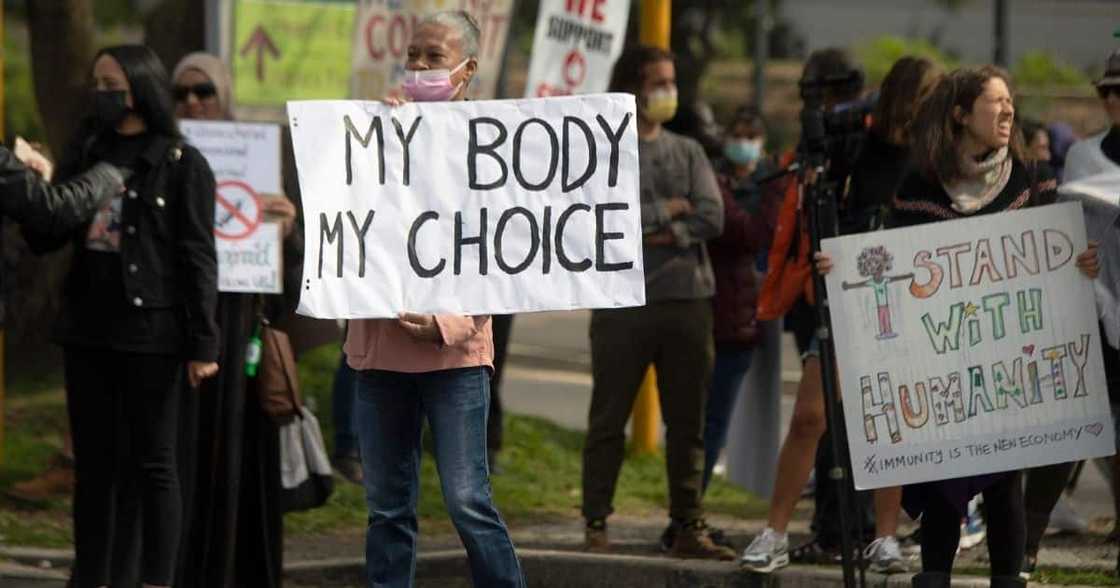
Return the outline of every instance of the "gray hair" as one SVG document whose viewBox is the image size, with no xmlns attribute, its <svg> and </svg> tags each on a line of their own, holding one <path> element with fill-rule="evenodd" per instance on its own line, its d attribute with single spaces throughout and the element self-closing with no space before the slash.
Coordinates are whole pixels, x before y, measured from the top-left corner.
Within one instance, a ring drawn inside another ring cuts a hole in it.
<svg viewBox="0 0 1120 588">
<path fill-rule="evenodd" d="M 456 11 L 443 11 L 434 13 L 425 17 L 418 23 L 417 27 L 430 24 L 448 27 L 458 34 L 461 50 L 465 57 L 478 57 L 480 41 L 480 30 L 476 22 L 466 11 L 460 10 Z"/>
</svg>

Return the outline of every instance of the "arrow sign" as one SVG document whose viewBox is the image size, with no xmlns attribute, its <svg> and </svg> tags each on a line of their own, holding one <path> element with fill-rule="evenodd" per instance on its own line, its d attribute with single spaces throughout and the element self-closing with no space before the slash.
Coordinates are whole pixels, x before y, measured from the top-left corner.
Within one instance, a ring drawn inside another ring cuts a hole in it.
<svg viewBox="0 0 1120 588">
<path fill-rule="evenodd" d="M 257 51 L 256 60 L 256 76 L 258 81 L 264 81 L 264 64 L 266 51 L 271 54 L 274 59 L 278 59 L 282 55 L 271 38 L 260 24 L 258 25 L 240 51 L 240 55 L 244 57 L 254 49 Z"/>
</svg>

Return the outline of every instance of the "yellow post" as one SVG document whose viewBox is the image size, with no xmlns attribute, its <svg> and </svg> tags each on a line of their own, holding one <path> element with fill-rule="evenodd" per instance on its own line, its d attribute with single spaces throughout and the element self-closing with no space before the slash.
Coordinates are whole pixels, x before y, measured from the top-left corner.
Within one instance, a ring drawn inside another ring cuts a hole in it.
<svg viewBox="0 0 1120 588">
<path fill-rule="evenodd" d="M 5 364 L 4 333 L 2 324 L 0 324 L 0 464 L 4 463 L 4 423 L 5 419 L 4 402 L 6 375 L 4 368 Z M 0 140 L 4 135 L 4 116 L 5 112 L 4 97 L 4 87 L 3 76 L 6 53 L 4 49 L 4 31 L 3 2 L 0 2 Z"/>
<path fill-rule="evenodd" d="M 640 42 L 644 45 L 650 45 L 669 50 L 670 44 L 671 0 L 642 0 L 640 27 Z"/>
<path fill-rule="evenodd" d="M 632 446 L 635 452 L 650 453 L 656 450 L 660 420 L 660 412 L 655 371 L 651 365 L 643 381 L 632 414 Z M 640 40 L 642 44 L 668 49 L 670 42 L 671 0 L 641 0 Z"/>
</svg>

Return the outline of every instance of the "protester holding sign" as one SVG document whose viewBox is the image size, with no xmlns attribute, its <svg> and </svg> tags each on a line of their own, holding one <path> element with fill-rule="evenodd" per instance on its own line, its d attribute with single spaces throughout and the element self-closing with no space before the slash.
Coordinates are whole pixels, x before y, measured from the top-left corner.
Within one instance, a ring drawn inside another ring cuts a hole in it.
<svg viewBox="0 0 1120 588">
<path fill-rule="evenodd" d="M 214 179 L 200 152 L 184 144 L 176 123 L 166 71 L 152 50 L 140 45 L 109 47 L 98 52 L 92 67 L 92 113 L 82 124 L 58 171 L 62 180 L 103 160 L 135 171 L 126 193 L 105 203 L 91 223 L 60 237 L 26 232 L 31 248 L 42 253 L 75 241 L 73 265 L 68 275 L 56 338 L 64 346 L 67 402 L 74 445 L 77 482 L 73 506 L 76 558 L 73 578 L 76 586 L 109 586 L 114 553 L 115 513 L 119 510 L 139 509 L 143 523 L 143 582 L 155 586 L 170 586 L 181 534 L 182 512 L 177 465 L 177 418 L 182 400 L 184 367 L 192 389 L 218 372 L 218 330 L 214 320 L 217 272 L 213 237 Z M 122 500 L 121 490 L 136 475 L 139 479 L 139 500 Z"/>
<path fill-rule="evenodd" d="M 1010 211 L 1054 201 L 1055 183 L 1046 167 L 1025 160 L 1025 150 L 1015 117 L 1015 109 L 1007 75 L 1001 69 L 987 68 L 957 70 L 942 80 L 921 108 L 913 126 L 916 169 L 905 178 L 894 201 L 889 220 L 890 226 L 901 227 Z M 982 492 L 987 509 L 988 541 L 993 587 L 1023 586 L 1025 582 L 1018 577 L 1023 558 L 1025 537 L 1023 496 L 1020 471 L 1013 471 L 922 483 L 904 487 L 903 505 L 914 519 L 921 517 L 922 572 L 913 578 L 915 588 L 948 586 L 953 563 L 960 538 L 960 523 L 971 497 Z M 1094 244 L 1076 258 L 1077 267 L 1089 278 L 1095 277 L 1099 268 Z M 831 269 L 831 259 L 821 253 L 817 266 L 822 272 Z"/>
<path fill-rule="evenodd" d="M 645 273 L 646 306 L 593 311 L 590 332 L 592 352 L 593 387 L 582 475 L 586 549 L 594 551 L 610 550 L 605 519 L 611 514 L 614 491 L 625 452 L 624 429 L 644 374 L 651 363 L 657 368 L 660 399 L 665 420 L 672 543 L 669 552 L 676 557 L 733 560 L 734 550 L 714 544 L 708 534 L 701 507 L 704 451 L 703 428 L 704 410 L 714 353 L 711 300 L 715 283 L 705 241 L 718 236 L 723 228 L 722 199 L 711 167 L 699 143 L 662 128 L 677 109 L 674 57 L 666 51 L 644 45 L 626 50 L 615 65 L 611 82 L 611 91 L 632 93 L 637 96 L 640 170 L 640 193 Z"/>
<path fill-rule="evenodd" d="M 741 562 L 744 568 L 766 573 L 790 564 L 787 529 L 816 454 L 817 462 L 816 508 L 812 527 L 815 534 L 813 542 L 798 549 L 807 561 L 816 558 L 833 560 L 842 543 L 838 512 L 840 502 L 838 485 L 829 481 L 828 472 L 833 469 L 832 435 L 828 435 L 820 357 L 820 343 L 815 334 L 816 319 L 805 315 L 809 305 L 798 305 L 791 311 L 804 333 L 803 373 L 790 426 L 779 457 L 774 492 L 768 515 L 768 525 L 743 552 Z M 889 204 L 908 169 L 911 152 L 909 126 L 921 102 L 939 79 L 940 71 L 928 60 L 905 56 L 896 62 L 883 80 L 870 128 L 862 138 L 854 162 L 843 162 L 835 168 L 850 166 L 850 186 L 840 204 L 840 233 L 849 234 L 867 232 L 881 224 L 881 211 Z M 901 490 L 897 486 L 874 491 L 874 537 L 864 555 L 874 571 L 899 572 L 907 570 L 896 538 Z M 862 85 L 851 83 L 857 70 L 845 52 L 833 48 L 813 52 L 803 74 L 802 80 L 835 80 L 825 87 L 823 108 L 833 110 L 852 105 Z M 776 272 L 788 263 L 786 248 L 793 246 L 792 240 L 776 238 L 766 285 L 770 286 L 786 280 L 794 285 L 783 290 L 799 295 L 804 291 L 808 273 Z M 788 186 L 784 205 L 786 230 L 802 231 L 806 220 L 799 211 L 800 194 L 797 184 Z M 769 297 L 765 290 L 759 313 L 773 313 L 781 296 Z M 856 536 L 870 535 L 869 523 L 861 519 L 854 524 Z M 805 245 L 800 251 L 808 265 L 808 231 L 798 235 Z"/>
<path fill-rule="evenodd" d="M 422 419 L 428 419 L 445 504 L 468 554 L 473 582 L 478 587 L 524 587 L 520 563 L 507 529 L 492 500 L 487 463 L 486 429 L 493 348 L 490 317 L 402 313 L 398 319 L 351 320 L 345 350 L 351 367 L 359 371 L 358 394 L 354 408 L 369 511 L 369 523 L 366 538 L 366 567 L 369 586 L 411 587 L 415 571 L 416 517 Z M 410 100 L 424 102 L 462 101 L 479 66 L 479 28 L 465 12 L 438 12 L 419 21 L 409 44 L 404 93 Z"/>
<path fill-rule="evenodd" d="M 178 561 L 177 586 L 221 586 L 242 583 L 251 577 L 255 586 L 279 586 L 282 564 L 282 509 L 278 502 L 280 465 L 277 425 L 263 412 L 245 368 L 248 344 L 263 317 L 274 325 L 291 314 L 298 300 L 303 251 L 303 236 L 296 217 L 296 207 L 284 194 L 262 194 L 262 213 L 273 215 L 281 222 L 284 295 L 220 292 L 216 310 L 222 338 L 220 365 L 228 367 L 201 387 L 198 394 L 189 397 L 179 418 L 185 451 L 181 454 L 185 508 L 184 545 Z M 193 53 L 183 58 L 174 68 L 173 85 L 177 114 L 184 120 L 233 121 L 230 72 L 219 58 L 205 53 Z"/>
</svg>

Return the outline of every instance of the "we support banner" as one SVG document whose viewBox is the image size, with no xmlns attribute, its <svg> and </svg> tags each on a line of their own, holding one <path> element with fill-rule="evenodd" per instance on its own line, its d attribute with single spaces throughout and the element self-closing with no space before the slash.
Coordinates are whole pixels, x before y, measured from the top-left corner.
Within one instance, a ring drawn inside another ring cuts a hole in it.
<svg viewBox="0 0 1120 588">
<path fill-rule="evenodd" d="M 359 0 L 358 13 L 352 44 L 352 65 L 351 98 L 379 100 L 398 87 L 403 79 L 408 45 L 413 31 L 420 20 L 431 13 L 450 10 L 465 10 L 474 18 L 481 31 L 478 61 L 479 68 L 470 85 L 469 96 L 475 99 L 492 98 L 496 96 L 498 79 L 514 0 Z"/>
<path fill-rule="evenodd" d="M 541 0 L 539 8 L 526 90 L 526 97 L 538 97 L 603 92 L 607 90 L 612 68 L 623 48 L 629 15 L 630 0 Z"/>
<path fill-rule="evenodd" d="M 218 258 L 218 290 L 224 292 L 261 293 L 282 293 L 282 255 L 279 225 L 264 218 L 261 196 L 281 194 L 280 145 L 280 127 L 267 124 L 200 121 L 181 121 L 181 129 L 190 144 L 196 147 L 208 161 L 216 179 L 215 210 L 215 241 Z"/>
<path fill-rule="evenodd" d="M 856 486 L 865 489 L 994 472 L 1109 455 L 1115 450 L 1091 281 L 1075 267 L 1075 256 L 1086 248 L 1085 226 L 1080 204 L 1065 204 L 824 240 L 821 247 L 835 262 L 827 280 L 842 396 Z"/>
<path fill-rule="evenodd" d="M 635 103 L 632 95 L 612 94 L 549 99 L 413 104 L 392 108 L 376 102 L 342 101 L 293 102 L 288 105 L 305 217 L 305 266 L 299 313 L 319 318 L 391 318 L 402 312 L 479 314 L 643 305 L 644 296 Z"/>
</svg>

